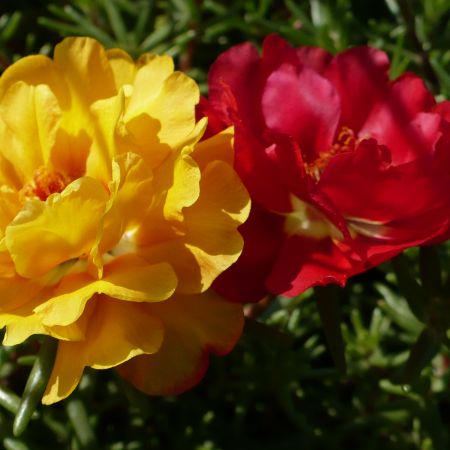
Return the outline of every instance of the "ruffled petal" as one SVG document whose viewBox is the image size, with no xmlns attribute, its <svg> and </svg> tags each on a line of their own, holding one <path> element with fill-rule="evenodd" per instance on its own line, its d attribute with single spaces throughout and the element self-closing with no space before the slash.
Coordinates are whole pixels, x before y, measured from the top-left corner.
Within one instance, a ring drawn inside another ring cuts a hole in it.
<svg viewBox="0 0 450 450">
<path fill-rule="evenodd" d="M 284 295 L 291 297 L 298 295 L 313 286 L 334 283 L 343 286 L 349 276 L 355 273 L 355 266 L 363 270 L 359 256 L 351 251 L 344 251 L 329 238 L 321 239 L 310 239 L 299 236 L 292 236 L 286 240 L 281 248 L 271 273 L 267 280 L 267 286 L 270 292 Z"/>
<path fill-rule="evenodd" d="M 35 171 L 42 166 L 46 165 L 49 160 L 51 150 L 55 143 L 56 134 L 61 118 L 61 111 L 57 99 L 47 85 L 32 86 L 19 80 L 6 91 L 0 104 L 0 115 L 5 126 L 0 128 L 2 145 L 1 150 L 2 154 L 16 169 L 21 176 L 23 183 L 33 178 Z"/>
<path fill-rule="evenodd" d="M 88 255 L 97 235 L 99 224 L 104 212 L 108 196 L 106 190 L 100 182 L 87 176 L 73 182 L 60 194 L 53 194 L 44 202 L 30 198 L 21 212 L 6 229 L 5 237 L 7 246 L 19 274 L 26 277 L 40 277 L 64 261 Z"/>
<path fill-rule="evenodd" d="M 195 293 L 202 292 L 207 289 L 215 278 L 235 261 L 241 252 L 243 243 L 240 235 L 237 230 L 237 226 L 245 220 L 249 212 L 249 203 L 248 194 L 235 173 L 229 165 L 220 161 L 214 161 L 208 165 L 203 172 L 200 187 L 200 197 L 194 205 L 183 212 L 185 220 L 185 235 L 180 237 L 175 236 L 165 242 L 144 247 L 139 251 L 149 262 L 168 261 L 173 267 L 179 280 L 177 292 L 186 293 Z"/>
<path fill-rule="evenodd" d="M 77 342 L 60 342 L 52 373 L 42 400 L 43 404 L 50 404 L 58 401 L 68 396 L 76 388 L 85 366 L 89 366 L 98 369 L 105 369 L 116 366 L 138 355 L 147 354 L 152 354 L 158 351 L 163 340 L 164 330 L 161 321 L 147 310 L 143 308 L 118 301 L 113 301 L 105 297 L 100 297 L 96 300 L 90 313 L 89 327 L 86 334 L 85 340 Z"/>
<path fill-rule="evenodd" d="M 307 67 L 299 69 L 287 64 L 283 64 L 269 75 L 265 84 L 262 99 L 262 109 L 267 126 L 272 130 L 292 136 L 298 143 L 307 160 L 312 160 L 323 151 L 328 150 L 331 146 L 340 116 L 340 101 L 336 91 L 329 81 Z"/>
<path fill-rule="evenodd" d="M 0 78 L 0 99 L 2 99 L 5 93 L 11 86 L 19 81 L 31 86 L 45 85 L 48 86 L 58 100 L 62 109 L 68 108 L 70 103 L 70 95 L 68 86 L 61 72 L 51 59 L 42 55 L 32 55 L 23 58 L 8 67 L 2 74 Z"/>
<path fill-rule="evenodd" d="M 107 58 L 105 50 L 96 40 L 89 38 L 70 37 L 65 39 L 55 47 L 54 56 L 54 63 L 62 73 L 70 89 L 72 100 L 75 104 L 71 105 L 72 109 L 82 108 L 86 113 L 89 109 L 89 105 L 99 99 L 111 97 L 117 93 L 113 74 Z"/>
<path fill-rule="evenodd" d="M 379 147 L 372 139 L 361 143 L 355 153 L 342 154 L 332 160 L 322 175 L 319 188 L 328 195 L 350 223 L 350 227 L 359 220 L 361 229 L 371 224 L 373 230 L 377 237 L 386 239 L 401 238 L 402 233 L 397 234 L 391 227 L 390 222 L 405 223 L 409 221 L 411 231 L 415 230 L 417 236 L 427 236 L 430 227 L 438 227 L 439 220 L 444 221 L 448 217 L 449 197 L 442 194 L 448 185 L 449 179 L 447 174 L 436 171 L 431 158 L 422 158 L 397 166 L 391 165 L 385 149 Z M 419 219 L 424 215 L 429 215 L 429 227 L 415 226 L 415 219 Z M 404 229 L 404 238 L 411 235 Z M 374 231 L 379 224 L 379 234 Z"/>
<path fill-rule="evenodd" d="M 152 181 L 153 177 L 152 171 L 149 169 L 140 156 L 132 153 L 128 153 L 117 156 L 113 162 L 113 178 L 110 184 L 110 189 L 112 193 L 106 213 L 103 219 L 103 226 L 101 234 L 99 236 L 99 254 L 112 250 L 119 243 L 120 239 L 127 236 L 127 232 L 132 235 L 143 220 L 152 204 L 153 200 L 154 190 Z"/>
<path fill-rule="evenodd" d="M 170 265 L 163 263 L 150 265 L 137 256 L 129 254 L 115 259 L 104 267 L 104 277 L 100 280 L 94 280 L 88 274 L 82 273 L 67 275 L 61 282 L 50 300 L 37 306 L 34 311 L 40 318 L 43 324 L 47 326 L 61 326 L 70 324 L 78 320 L 85 308 L 88 301 L 96 294 L 105 294 L 110 297 L 129 302 L 156 302 L 165 300 L 173 294 L 177 284 L 177 279 L 173 270 Z"/>
<path fill-rule="evenodd" d="M 195 106 L 199 100 L 199 90 L 194 81 L 180 72 L 173 72 L 173 63 L 169 57 L 156 57 L 148 59 L 148 61 L 137 73 L 131 97 L 123 119 L 126 130 L 122 130 L 122 134 L 129 133 L 137 146 L 141 149 L 141 154 L 151 167 L 159 165 L 170 152 L 176 149 L 180 149 L 189 142 L 191 134 L 195 127 Z M 172 105 L 178 105 L 175 110 Z M 149 91 L 149 86 L 153 87 Z"/>
<path fill-rule="evenodd" d="M 123 49 L 115 48 L 106 50 L 106 55 L 113 73 L 115 84 L 116 90 L 119 91 L 121 87 L 125 85 L 129 85 L 133 84 L 136 75 L 137 69 L 136 65 L 134 61 L 129 54 L 122 50 Z"/>
<path fill-rule="evenodd" d="M 254 203 L 252 206 L 249 218 L 239 229 L 244 239 L 243 252 L 237 261 L 214 281 L 213 288 L 220 294 L 229 300 L 245 303 L 259 301 L 267 294 L 266 279 L 269 275 L 280 248 L 285 238 L 284 231 L 284 217 L 266 211 Z"/>
<path fill-rule="evenodd" d="M 211 67 L 208 74 L 209 98 L 212 108 L 216 111 L 223 122 L 227 126 L 231 125 L 233 121 L 230 114 L 230 110 L 234 110 L 239 112 L 239 117 L 243 118 L 247 123 L 260 127 L 263 122 L 261 112 L 258 103 L 258 98 L 260 94 L 261 85 L 255 81 L 255 76 L 258 72 L 260 60 L 258 52 L 254 46 L 249 43 L 245 43 L 233 47 L 220 55 Z"/>
<path fill-rule="evenodd" d="M 117 368 L 121 375 L 147 394 L 156 395 L 168 395 L 181 393 L 194 385 L 201 379 L 208 365 L 208 356 L 210 352 L 222 355 L 230 351 L 241 334 L 243 325 L 243 317 L 242 306 L 224 301 L 211 292 L 197 296 L 176 296 L 163 303 L 146 306 L 153 315 L 161 320 L 164 325 L 164 339 L 161 347 L 156 354 L 136 357 Z"/>
<path fill-rule="evenodd" d="M 378 49 L 366 47 L 356 47 L 336 55 L 329 64 L 324 74 L 331 82 L 339 95 L 341 107 L 341 117 L 340 126 L 346 126 L 358 132 L 373 108 L 386 93 L 388 86 L 388 79 L 389 61 L 387 55 Z"/>
<path fill-rule="evenodd" d="M 230 127 L 215 135 L 203 140 L 196 145 L 192 154 L 200 169 L 203 170 L 209 162 L 217 160 L 225 162 L 231 166 L 233 165 L 234 155 L 233 142 L 234 132 L 233 128 Z"/>
<path fill-rule="evenodd" d="M 440 128 L 441 118 L 439 114 L 429 112 L 435 105 L 435 100 L 420 78 L 412 74 L 406 74 L 395 81 L 386 95 L 379 98 L 363 125 L 359 133 L 362 138 L 368 136 L 376 139 L 379 144 L 385 145 L 392 150 L 392 163 L 397 164 L 404 163 L 423 156 L 432 154 L 435 144 L 440 136 Z"/>
</svg>

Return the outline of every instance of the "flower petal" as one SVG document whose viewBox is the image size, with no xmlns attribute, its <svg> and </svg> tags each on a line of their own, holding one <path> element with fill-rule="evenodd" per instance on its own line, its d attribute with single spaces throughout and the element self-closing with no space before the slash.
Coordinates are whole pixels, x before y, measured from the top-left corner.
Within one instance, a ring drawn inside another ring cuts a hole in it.
<svg viewBox="0 0 450 450">
<path fill-rule="evenodd" d="M 94 280 L 85 273 L 68 275 L 62 280 L 51 299 L 35 308 L 35 313 L 40 317 L 43 324 L 47 326 L 67 325 L 76 321 L 82 314 L 88 301 L 96 294 L 105 294 L 110 297 L 129 302 L 157 302 L 169 298 L 173 293 L 177 284 L 177 279 L 170 265 L 163 263 L 150 265 L 135 255 L 129 254 L 115 259 L 104 267 L 104 277 L 100 280 Z"/>
<path fill-rule="evenodd" d="M 90 104 L 99 99 L 111 97 L 117 93 L 114 80 L 113 73 L 109 64 L 104 48 L 95 40 L 91 38 L 70 37 L 65 39 L 55 47 L 54 56 L 54 63 L 64 75 L 71 92 L 72 101 L 76 103 L 72 108 L 80 107 L 88 111 Z"/>
<path fill-rule="evenodd" d="M 199 100 L 199 90 L 194 81 L 180 72 L 169 73 L 173 70 L 171 59 L 167 57 L 156 57 L 149 60 L 149 64 L 140 69 L 136 76 L 134 88 L 123 121 L 128 132 L 132 135 L 135 142 L 142 150 L 142 155 L 152 168 L 161 163 L 171 150 L 180 149 L 189 142 L 190 135 L 195 127 L 195 106 Z M 172 105 L 178 105 L 175 110 Z M 159 70 L 154 72 L 156 66 Z M 149 86 L 153 87 L 149 91 Z"/>
<path fill-rule="evenodd" d="M 39 167 L 47 164 L 55 139 L 57 129 L 61 119 L 61 111 L 56 98 L 47 85 L 32 86 L 20 81 L 13 85 L 6 91 L 0 104 L 0 116 L 6 127 L 0 127 L 2 146 L 2 153 L 5 158 L 12 163 L 22 176 L 23 182 L 32 179 L 35 172 Z"/>
<path fill-rule="evenodd" d="M 133 84 L 136 74 L 137 70 L 136 65 L 134 61 L 129 54 L 119 48 L 115 48 L 106 50 L 106 55 L 110 64 L 113 73 L 116 89 L 118 92 L 121 87 L 127 84 Z"/>
<path fill-rule="evenodd" d="M 404 163 L 419 157 L 432 154 L 435 144 L 440 135 L 439 130 L 442 117 L 438 114 L 429 112 L 435 105 L 434 99 L 420 78 L 411 74 L 406 74 L 393 83 L 389 92 L 375 105 L 360 131 L 362 137 L 369 136 L 375 138 L 379 144 L 385 145 L 393 150 L 392 155 L 392 163 L 397 164 Z"/>
<path fill-rule="evenodd" d="M 5 237 L 7 246 L 19 274 L 26 277 L 37 277 L 45 274 L 62 262 L 88 254 L 96 237 L 99 225 L 104 212 L 108 196 L 104 187 L 99 181 L 85 176 L 73 182 L 60 194 L 52 194 L 45 203 L 34 199 L 27 201 L 22 211 L 6 229 Z"/>
<path fill-rule="evenodd" d="M 203 140 L 196 145 L 192 154 L 193 157 L 197 163 L 201 170 L 203 170 L 209 162 L 216 160 L 224 161 L 231 166 L 233 165 L 234 156 L 233 141 L 234 133 L 233 128 L 230 127 L 215 135 Z"/>
<path fill-rule="evenodd" d="M 272 130 L 292 136 L 299 144 L 307 160 L 313 160 L 322 151 L 326 151 L 331 147 L 340 115 L 340 101 L 336 91 L 328 80 L 322 77 L 312 70 L 306 67 L 298 69 L 287 64 L 283 64 L 267 78 L 262 99 L 262 109 L 267 126 Z"/>
<path fill-rule="evenodd" d="M 68 396 L 76 388 L 85 366 L 90 366 L 97 369 L 104 369 L 116 366 L 138 355 L 156 353 L 159 349 L 163 339 L 164 330 L 161 321 L 147 310 L 140 307 L 109 299 L 105 297 L 99 297 L 92 306 L 94 310 L 89 312 L 90 316 L 89 327 L 84 341 L 76 342 L 60 342 L 52 373 L 42 400 L 43 404 L 51 404 Z"/>
<path fill-rule="evenodd" d="M 245 220 L 249 211 L 248 194 L 235 173 L 229 165 L 220 161 L 214 161 L 207 166 L 202 175 L 199 199 L 194 205 L 184 210 L 185 224 L 185 235 L 169 238 L 166 242 L 156 243 L 149 243 L 139 251 L 148 262 L 168 261 L 175 271 L 179 280 L 177 292 L 186 293 L 197 293 L 206 290 L 221 271 L 230 266 L 237 258 L 241 252 L 243 243 L 240 235 L 237 230 L 237 226 Z"/>
<path fill-rule="evenodd" d="M 235 344 L 242 331 L 243 323 L 243 317 L 242 306 L 224 301 L 210 291 L 198 296 L 176 296 L 163 303 L 146 306 L 153 315 L 162 321 L 165 331 L 162 346 L 156 354 L 136 357 L 117 368 L 120 374 L 137 387 L 149 395 L 167 395 L 180 393 L 188 389 L 198 382 L 203 375 L 208 365 L 208 353 L 212 352 L 221 355 L 225 354 L 230 351 Z"/>
<path fill-rule="evenodd" d="M 385 94 L 387 89 L 389 62 L 387 55 L 383 52 L 374 48 L 364 47 L 356 47 L 336 55 L 329 64 L 324 74 L 331 82 L 338 93 L 342 110 L 340 126 L 346 126 L 358 133 L 372 109 Z"/>
<path fill-rule="evenodd" d="M 280 215 L 269 213 L 253 202 L 249 218 L 239 229 L 244 239 L 243 252 L 237 261 L 214 281 L 213 288 L 227 299 L 244 303 L 257 301 L 264 297 L 267 293 L 265 282 L 270 273 L 277 254 L 285 238 L 283 230 L 284 224 L 284 217 Z"/>
<path fill-rule="evenodd" d="M 211 105 L 218 113 L 225 125 L 229 126 L 232 122 L 229 109 L 238 110 L 240 116 L 246 121 L 257 126 L 261 126 L 263 122 L 261 113 L 258 107 L 257 100 L 259 96 L 260 86 L 255 80 L 255 75 L 258 69 L 260 60 L 257 49 L 250 43 L 245 43 L 233 47 L 219 56 L 210 69 L 208 75 L 209 93 L 209 97 Z"/>
<path fill-rule="evenodd" d="M 100 254 L 109 251 L 115 247 L 127 232 L 133 232 L 142 222 L 153 202 L 154 189 L 152 184 L 153 176 L 152 172 L 147 166 L 139 155 L 132 153 L 117 155 L 113 162 L 113 178 L 110 184 L 110 190 L 112 193 L 106 213 L 103 220 L 103 227 L 101 235 L 99 237 L 99 250 Z"/>
<path fill-rule="evenodd" d="M 354 274 L 353 268 L 355 263 L 363 270 L 360 260 L 351 250 L 348 254 L 340 249 L 330 238 L 320 239 L 311 239 L 298 236 L 292 236 L 285 241 L 279 253 L 270 275 L 267 280 L 267 286 L 270 292 L 285 295 L 289 297 L 296 296 L 312 286 L 336 283 L 343 286 L 350 275 Z"/>
<path fill-rule="evenodd" d="M 61 73 L 50 58 L 42 55 L 33 55 L 22 58 L 8 67 L 3 73 L 0 79 L 0 100 L 11 86 L 19 81 L 31 86 L 47 85 L 59 101 L 61 108 L 65 109 L 68 108 L 70 101 L 68 86 Z"/>
</svg>

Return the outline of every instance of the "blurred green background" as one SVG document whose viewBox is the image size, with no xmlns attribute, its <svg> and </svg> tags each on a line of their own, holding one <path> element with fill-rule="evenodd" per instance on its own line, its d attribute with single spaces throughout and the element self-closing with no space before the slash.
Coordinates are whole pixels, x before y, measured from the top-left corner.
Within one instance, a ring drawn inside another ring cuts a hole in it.
<svg viewBox="0 0 450 450">
<path fill-rule="evenodd" d="M 147 398 L 122 381 L 113 371 L 87 371 L 76 393 L 66 401 L 51 407 L 40 407 L 21 438 L 12 437 L 12 426 L 19 396 L 23 390 L 38 344 L 32 340 L 21 346 L 0 349 L 0 441 L 6 450 L 78 449 L 142 450 L 146 449 L 207 450 L 362 449 L 450 449 L 450 421 L 449 354 L 447 330 L 450 325 L 450 247 L 446 244 L 436 248 L 412 249 L 404 256 L 352 279 L 345 289 L 331 288 L 309 291 L 294 300 L 279 298 L 259 309 L 250 308 L 244 336 L 232 354 L 223 358 L 212 358 L 209 371 L 200 386 L 175 398 Z M 198 81 L 205 95 L 207 69 L 221 51 L 248 39 L 259 46 L 266 35 L 275 31 L 295 45 L 315 45 L 336 52 L 355 45 L 370 44 L 386 51 L 392 60 L 392 78 L 409 69 L 423 76 L 438 99 L 450 97 L 450 6 L 448 0 L 245 0 L 241 1 L 189 0 L 90 0 L 66 1 L 0 0 L 0 72 L 23 55 L 38 52 L 51 55 L 54 45 L 67 35 L 90 35 L 109 47 L 121 47 L 136 57 L 147 51 L 171 54 L 179 67 Z M 422 305 L 427 311 L 425 318 L 420 312 Z M 327 350 L 327 338 L 334 344 Z M 339 328 L 344 339 L 341 346 Z"/>
</svg>

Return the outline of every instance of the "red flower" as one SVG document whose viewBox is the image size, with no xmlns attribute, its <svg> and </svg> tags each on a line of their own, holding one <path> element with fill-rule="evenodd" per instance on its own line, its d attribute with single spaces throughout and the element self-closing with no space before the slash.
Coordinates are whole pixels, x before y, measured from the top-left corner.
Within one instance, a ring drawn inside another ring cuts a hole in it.
<svg viewBox="0 0 450 450">
<path fill-rule="evenodd" d="M 348 277 L 379 264 L 409 247 L 442 240 L 448 236 L 450 212 L 450 122 L 450 107 L 448 102 L 438 105 L 420 78 L 408 73 L 393 81 L 388 79 L 389 61 L 384 52 L 368 47 L 353 48 L 334 56 L 318 48 L 292 48 L 278 36 L 270 36 L 264 41 L 262 57 L 251 44 L 245 43 L 232 48 L 220 56 L 211 68 L 209 76 L 209 99 L 201 102 L 198 114 L 209 116 L 211 133 L 230 125 L 235 125 L 235 166 L 254 200 L 249 221 L 240 228 L 245 240 L 244 252 L 238 262 L 218 279 L 215 286 L 223 295 L 235 300 L 248 301 L 257 300 L 269 292 L 293 296 L 312 286 L 333 283 L 344 285 Z"/>
</svg>

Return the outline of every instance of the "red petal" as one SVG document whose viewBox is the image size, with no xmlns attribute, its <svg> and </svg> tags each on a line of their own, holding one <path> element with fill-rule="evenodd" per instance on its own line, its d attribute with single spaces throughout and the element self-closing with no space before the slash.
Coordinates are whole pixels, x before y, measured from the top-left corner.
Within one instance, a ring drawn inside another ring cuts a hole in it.
<svg viewBox="0 0 450 450">
<path fill-rule="evenodd" d="M 368 136 L 375 138 L 380 144 L 388 146 L 392 151 L 392 160 L 394 164 L 406 162 L 432 152 L 439 136 L 439 129 L 441 120 L 439 114 L 428 113 L 434 106 L 434 100 L 421 79 L 411 74 L 406 74 L 393 83 L 389 92 L 373 109 L 359 132 L 360 137 Z"/>
<path fill-rule="evenodd" d="M 305 173 L 304 164 L 301 152 L 296 142 L 291 138 L 287 136 L 274 133 L 270 133 L 270 138 L 275 144 L 265 151 L 274 163 L 273 170 L 277 170 L 283 183 L 286 187 L 288 191 L 300 199 L 315 206 L 342 232 L 344 236 L 349 237 L 345 221 L 340 212 L 324 192 L 319 189 L 314 181 Z M 288 211 L 292 211 L 291 207 Z"/>
<path fill-rule="evenodd" d="M 209 138 L 225 129 L 228 126 L 226 118 L 223 117 L 213 108 L 208 100 L 202 96 L 199 103 L 196 107 L 196 119 L 197 121 L 204 117 L 208 117 L 208 126 L 206 131 L 202 138 L 202 140 Z"/>
<path fill-rule="evenodd" d="M 291 210 L 290 198 L 290 194 L 282 179 L 282 175 L 278 173 L 273 162 L 266 152 L 264 144 L 253 135 L 249 129 L 245 129 L 240 126 L 236 126 L 235 131 L 235 168 L 250 193 L 252 200 L 257 202 L 269 210 L 281 212 Z"/>
<path fill-rule="evenodd" d="M 450 122 L 450 101 L 443 101 L 436 105 L 433 111 L 439 114 L 443 117 L 445 121 Z"/>
<path fill-rule="evenodd" d="M 264 39 L 262 54 L 262 66 L 264 71 L 268 74 L 272 71 L 276 70 L 282 63 L 287 63 L 297 67 L 304 65 L 320 73 L 322 73 L 331 60 L 333 56 L 323 49 L 316 47 L 306 47 L 294 48 L 289 43 L 276 34 L 272 34 Z"/>
<path fill-rule="evenodd" d="M 267 79 L 262 98 L 262 105 L 263 113 L 267 126 L 272 130 L 292 136 L 299 144 L 307 160 L 313 160 L 318 152 L 330 149 L 339 119 L 340 108 L 338 96 L 330 82 L 309 68 L 304 68 L 297 71 L 294 67 L 284 64 L 271 74 Z"/>
<path fill-rule="evenodd" d="M 365 121 L 372 108 L 384 94 L 387 89 L 389 62 L 387 55 L 383 52 L 373 48 L 365 47 L 357 47 L 335 56 L 325 71 L 325 75 L 331 82 L 337 91 L 341 101 L 341 126 L 346 126 L 357 132 Z"/>
<path fill-rule="evenodd" d="M 397 166 L 389 165 L 385 154 L 386 150 L 376 145 L 375 140 L 362 141 L 354 153 L 341 154 L 332 159 L 322 175 L 319 185 L 320 189 L 328 195 L 336 206 L 347 219 L 354 218 L 364 226 L 364 221 L 375 222 L 368 226 L 369 234 L 372 229 L 375 236 L 378 232 L 382 239 L 399 239 L 403 242 L 410 240 L 417 241 L 426 238 L 445 222 L 450 205 L 449 196 L 443 194 L 448 187 L 449 177 L 443 171 L 440 175 L 435 167 L 431 158 L 424 158 Z M 379 232 L 375 230 L 379 222 Z"/>
<path fill-rule="evenodd" d="M 213 285 L 214 289 L 229 300 L 241 302 L 257 302 L 268 293 L 265 283 L 285 236 L 283 232 L 283 218 L 265 211 L 253 203 L 249 219 L 239 229 L 244 239 L 244 246 L 243 251 L 238 261 L 220 276 L 216 280 Z"/>
<path fill-rule="evenodd" d="M 210 69 L 208 77 L 209 93 L 209 97 L 212 107 L 224 117 L 228 117 L 228 113 L 227 109 L 234 106 L 231 103 L 230 95 L 224 96 L 224 86 L 227 86 L 234 98 L 239 112 L 239 116 L 254 126 L 259 127 L 262 121 L 258 98 L 259 98 L 260 87 L 257 81 L 257 76 L 259 70 L 260 58 L 256 49 L 251 43 L 244 43 L 231 48 L 219 56 Z M 228 125 L 233 122 L 229 120 Z"/>
<path fill-rule="evenodd" d="M 270 291 L 292 297 L 301 293 L 312 286 L 336 283 L 343 286 L 349 275 L 354 273 L 354 267 L 361 266 L 357 256 L 352 253 L 346 254 L 329 239 L 323 239 L 319 240 L 304 238 L 300 236 L 293 236 L 286 240 L 280 252 L 271 274 L 267 281 L 267 285 Z"/>
<path fill-rule="evenodd" d="M 299 61 L 308 67 L 314 70 L 322 75 L 332 60 L 332 55 L 323 49 L 316 47 L 301 47 L 296 50 Z"/>
</svg>

